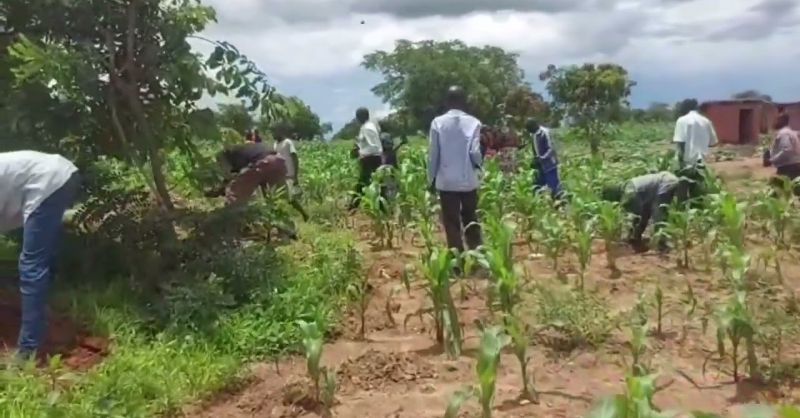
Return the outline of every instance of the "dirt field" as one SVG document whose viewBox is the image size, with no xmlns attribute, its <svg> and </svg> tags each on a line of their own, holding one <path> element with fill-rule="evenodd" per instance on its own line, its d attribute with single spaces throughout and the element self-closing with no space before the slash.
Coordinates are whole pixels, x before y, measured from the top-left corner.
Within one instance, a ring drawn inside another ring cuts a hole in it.
<svg viewBox="0 0 800 418">
<path fill-rule="evenodd" d="M 347 322 L 348 329 L 336 340 L 324 345 L 323 364 L 338 369 L 339 385 L 334 416 L 341 418 L 391 418 L 442 417 L 452 392 L 475 382 L 473 351 L 477 344 L 473 320 L 486 316 L 482 289 L 485 282 L 474 278 L 468 281 L 472 289 L 460 298 L 461 320 L 466 329 L 465 354 L 458 361 L 451 361 L 438 349 L 432 336 L 416 317 L 403 326 L 406 316 L 418 310 L 426 301 L 424 290 L 417 284 L 408 295 L 400 286 L 400 275 L 404 265 L 413 262 L 420 249 L 405 243 L 397 250 L 372 252 L 364 242 L 362 249 L 369 259 L 367 272 L 374 290 L 367 318 L 367 336 L 362 342 L 357 339 L 358 320 L 354 317 Z M 587 286 L 607 298 L 609 315 L 631 308 L 641 292 L 652 292 L 658 283 L 666 295 L 662 334 L 649 337 L 651 368 L 660 373 L 655 401 L 660 408 L 679 411 L 702 410 L 736 416 L 740 405 L 756 401 L 776 401 L 796 398 L 794 390 L 787 385 L 771 387 L 746 381 L 734 382 L 727 365 L 709 364 L 704 374 L 704 362 L 716 348 L 713 330 L 704 335 L 699 323 L 688 323 L 682 314 L 680 301 L 687 282 L 691 283 L 700 300 L 717 300 L 723 294 L 720 282 L 701 269 L 678 270 L 674 253 L 668 256 L 627 253 L 619 260 L 620 274 L 610 274 L 601 247 L 597 246 L 587 280 Z M 521 384 L 519 364 L 511 353 L 503 354 L 498 377 L 494 416 L 502 418 L 538 416 L 543 417 L 577 417 L 586 411 L 592 401 L 601 395 L 621 393 L 625 374 L 625 338 L 621 331 L 613 330 L 604 342 L 596 346 L 564 347 L 554 342 L 559 338 L 536 338 L 529 350 L 531 370 L 535 373 L 535 385 L 540 395 L 539 405 L 519 398 Z M 305 359 L 293 358 L 274 364 L 258 364 L 253 367 L 253 381 L 238 392 L 221 396 L 205 405 L 187 408 L 184 415 L 189 418 L 310 417 L 319 415 L 317 408 L 308 405 Z M 761 168 L 760 159 L 719 162 L 714 166 L 731 182 L 767 178 L 773 170 Z M 545 283 L 559 283 L 548 263 L 522 245 L 515 248 L 515 258 L 525 266 L 529 280 Z M 787 259 L 784 275 L 785 285 L 795 290 L 800 284 L 800 268 Z M 577 263 L 568 257 L 561 271 L 570 281 L 575 277 Z M 462 410 L 462 416 L 477 416 L 477 401 L 469 401 Z M 784 357 L 796 360 L 798 344 L 791 344 Z M 767 276 L 771 273 L 759 271 L 758 275 Z M 454 297 L 461 292 L 454 286 Z"/>
</svg>

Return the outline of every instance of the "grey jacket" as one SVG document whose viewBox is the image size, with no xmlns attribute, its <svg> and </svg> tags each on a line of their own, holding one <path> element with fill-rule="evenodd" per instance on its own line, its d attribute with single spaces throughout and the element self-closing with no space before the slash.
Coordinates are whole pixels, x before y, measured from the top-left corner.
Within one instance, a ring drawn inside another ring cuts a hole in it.
<svg viewBox="0 0 800 418">
<path fill-rule="evenodd" d="M 797 132 L 788 127 L 786 127 L 777 131 L 770 151 L 770 159 L 771 165 L 777 168 L 794 164 L 800 164 L 800 139 Z"/>
<path fill-rule="evenodd" d="M 476 190 L 479 186 L 479 173 L 482 163 L 482 156 L 480 150 L 480 130 L 481 124 L 478 119 L 462 111 L 452 110 L 432 120 L 430 129 L 428 153 L 428 181 L 435 184 L 436 189 L 441 191 L 464 192 Z"/>
</svg>

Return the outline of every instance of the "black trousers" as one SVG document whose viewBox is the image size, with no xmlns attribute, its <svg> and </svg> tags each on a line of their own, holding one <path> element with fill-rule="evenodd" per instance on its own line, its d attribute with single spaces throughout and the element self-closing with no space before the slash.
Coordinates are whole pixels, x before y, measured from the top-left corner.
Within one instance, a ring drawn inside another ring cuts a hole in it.
<svg viewBox="0 0 800 418">
<path fill-rule="evenodd" d="M 368 156 L 359 159 L 359 177 L 355 189 L 353 197 L 350 204 L 350 209 L 354 209 L 358 207 L 363 196 L 364 188 L 371 184 L 373 175 L 382 164 L 382 158 L 379 154 L 374 156 Z M 381 187 L 381 195 L 385 197 L 385 188 Z"/>
<path fill-rule="evenodd" d="M 465 192 L 439 191 L 440 203 L 442 214 L 442 220 L 445 232 L 448 247 L 460 251 L 464 251 L 462 232 L 469 249 L 474 249 L 481 245 L 482 241 L 481 236 L 481 230 L 478 224 L 477 210 L 478 204 L 478 195 L 477 190 Z"/>
</svg>

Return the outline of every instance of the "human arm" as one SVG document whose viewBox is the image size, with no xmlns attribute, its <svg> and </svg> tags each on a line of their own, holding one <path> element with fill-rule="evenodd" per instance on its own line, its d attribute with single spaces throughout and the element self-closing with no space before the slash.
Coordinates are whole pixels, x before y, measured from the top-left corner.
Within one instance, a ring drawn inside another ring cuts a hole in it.
<svg viewBox="0 0 800 418">
<path fill-rule="evenodd" d="M 778 131 L 772 144 L 770 151 L 770 161 L 771 165 L 778 167 L 782 165 L 783 161 L 792 157 L 791 155 L 794 151 L 792 145 L 792 141 L 791 134 L 786 131 Z"/>
<path fill-rule="evenodd" d="M 712 125 L 714 124 L 709 121 L 708 125 L 709 135 L 710 141 L 709 146 L 714 147 L 718 144 L 718 140 L 716 132 L 714 126 Z"/>
<path fill-rule="evenodd" d="M 685 147 L 685 130 L 682 122 L 679 118 L 675 125 L 673 137 L 673 143 L 676 144 L 676 148 L 679 165 L 682 169 L 684 165 Z"/>
<path fill-rule="evenodd" d="M 440 161 L 440 148 L 438 131 L 434 123 L 432 123 L 429 134 L 428 157 L 428 182 L 429 186 L 434 186 L 437 174 Z"/>
<path fill-rule="evenodd" d="M 547 150 L 543 155 L 539 156 L 540 159 L 545 160 L 551 158 L 555 152 L 549 131 L 543 131 L 542 134 L 537 136 L 537 140 L 540 141 L 539 148 L 537 149 L 545 149 Z"/>
<path fill-rule="evenodd" d="M 470 140 L 469 147 L 469 154 L 471 162 L 474 168 L 477 169 L 481 168 L 483 161 L 483 157 L 481 149 L 481 144 L 480 123 L 478 123 L 476 127 Z"/>
</svg>

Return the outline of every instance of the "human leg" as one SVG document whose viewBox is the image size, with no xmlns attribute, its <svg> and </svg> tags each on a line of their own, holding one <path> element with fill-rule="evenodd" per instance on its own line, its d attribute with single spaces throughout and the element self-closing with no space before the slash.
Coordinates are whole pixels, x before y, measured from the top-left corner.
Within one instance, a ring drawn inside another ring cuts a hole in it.
<svg viewBox="0 0 800 418">
<path fill-rule="evenodd" d="M 44 200 L 28 217 L 23 227 L 22 248 L 19 259 L 19 268 L 22 317 L 17 345 L 20 353 L 25 356 L 32 355 L 38 349 L 45 331 L 46 304 L 52 263 L 62 226 L 64 213 L 72 205 L 80 187 L 80 177 L 76 172 L 63 186 Z"/>
<path fill-rule="evenodd" d="M 461 200 L 458 192 L 439 191 L 441 211 L 442 221 L 446 237 L 448 248 L 459 251 L 463 250 L 461 210 Z"/>
<path fill-rule="evenodd" d="M 476 189 L 472 191 L 459 193 L 459 198 L 461 206 L 460 211 L 461 221 L 467 245 L 469 249 L 475 249 L 482 244 L 481 230 L 477 214 L 478 202 L 478 193 Z"/>
</svg>

